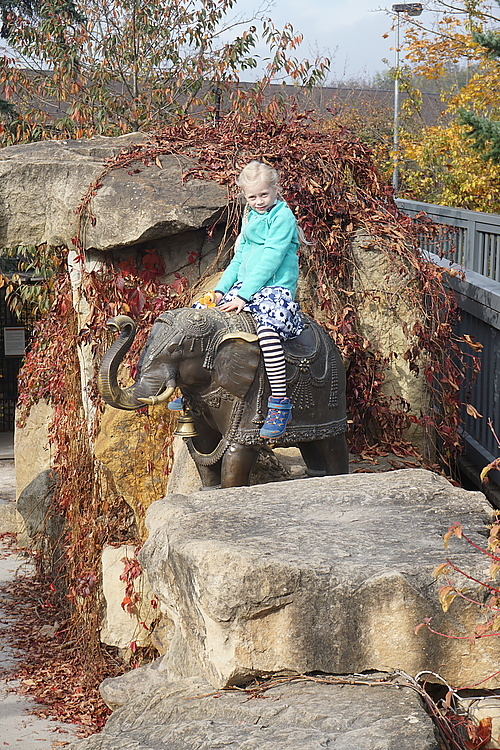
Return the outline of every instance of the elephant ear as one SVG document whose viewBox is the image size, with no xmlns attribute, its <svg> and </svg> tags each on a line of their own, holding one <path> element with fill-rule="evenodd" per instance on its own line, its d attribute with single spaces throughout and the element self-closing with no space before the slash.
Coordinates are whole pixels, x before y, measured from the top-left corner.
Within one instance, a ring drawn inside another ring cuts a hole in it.
<svg viewBox="0 0 500 750">
<path fill-rule="evenodd" d="M 260 348 L 257 335 L 244 332 L 235 332 L 224 335 L 218 347 L 213 369 L 213 378 L 215 383 L 239 398 L 244 398 L 253 382 L 260 361 Z"/>
</svg>

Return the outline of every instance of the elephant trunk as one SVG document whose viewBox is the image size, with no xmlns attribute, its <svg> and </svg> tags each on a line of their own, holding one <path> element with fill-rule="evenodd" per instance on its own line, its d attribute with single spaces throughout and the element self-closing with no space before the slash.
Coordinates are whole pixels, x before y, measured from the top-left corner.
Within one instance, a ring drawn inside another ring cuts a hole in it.
<svg viewBox="0 0 500 750">
<path fill-rule="evenodd" d="M 136 334 L 136 324 L 129 316 L 120 315 L 108 321 L 108 327 L 119 332 L 119 336 L 105 355 L 100 366 L 97 381 L 99 391 L 104 401 L 115 408 L 126 410 L 134 410 L 142 407 L 146 404 L 155 404 L 169 399 L 175 388 L 175 380 L 170 379 L 165 390 L 161 394 L 157 395 L 166 383 L 163 379 L 157 383 L 144 383 L 140 380 L 127 389 L 123 389 L 118 385 L 117 376 L 118 369 L 126 353 L 130 349 Z"/>
</svg>

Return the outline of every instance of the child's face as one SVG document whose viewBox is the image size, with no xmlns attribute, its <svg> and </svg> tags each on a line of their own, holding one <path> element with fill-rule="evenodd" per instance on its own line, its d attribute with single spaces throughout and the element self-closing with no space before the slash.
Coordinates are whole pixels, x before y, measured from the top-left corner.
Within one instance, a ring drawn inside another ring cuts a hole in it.
<svg viewBox="0 0 500 750">
<path fill-rule="evenodd" d="M 271 186 L 262 179 L 260 179 L 243 188 L 243 194 L 250 207 L 260 213 L 264 213 L 275 204 L 277 196 L 277 188 Z"/>
</svg>

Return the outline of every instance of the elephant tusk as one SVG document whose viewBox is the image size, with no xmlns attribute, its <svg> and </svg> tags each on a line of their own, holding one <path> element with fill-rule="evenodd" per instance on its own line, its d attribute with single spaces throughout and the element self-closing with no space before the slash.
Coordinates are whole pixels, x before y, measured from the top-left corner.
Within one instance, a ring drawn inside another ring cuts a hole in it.
<svg viewBox="0 0 500 750">
<path fill-rule="evenodd" d="M 249 343 L 252 343 L 258 341 L 258 336 L 252 333 L 241 331 L 237 331 L 231 332 L 225 334 L 221 337 L 219 345 L 226 341 L 231 340 L 243 340 Z"/>
<path fill-rule="evenodd" d="M 159 395 L 146 398 L 138 398 L 137 400 L 142 403 L 149 405 L 156 405 L 162 403 L 169 400 L 175 390 L 175 386 L 173 387 L 169 387 Z"/>
</svg>

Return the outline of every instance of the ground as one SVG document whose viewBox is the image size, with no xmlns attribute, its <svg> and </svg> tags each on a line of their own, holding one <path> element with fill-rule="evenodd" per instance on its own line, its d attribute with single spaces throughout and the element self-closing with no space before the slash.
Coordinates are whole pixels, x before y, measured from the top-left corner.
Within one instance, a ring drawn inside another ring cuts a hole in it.
<svg viewBox="0 0 500 750">
<path fill-rule="evenodd" d="M 64 746 L 76 735 L 74 725 L 56 722 L 31 712 L 40 708 L 32 698 L 21 695 L 18 691 L 23 689 L 22 680 L 9 680 L 9 675 L 16 663 L 16 653 L 9 643 L 8 635 L 20 617 L 19 606 L 9 594 L 9 588 L 18 576 L 31 575 L 31 565 L 27 558 L 17 553 L 12 546 L 11 525 L 11 513 L 0 513 L 0 741 L 3 747 L 21 748 L 25 750 L 47 750 Z M 12 509 L 7 505 L 15 501 L 15 476 L 14 461 L 10 458 L 0 458 L 0 510 Z M 2 444 L 0 448 L 0 455 L 10 455 Z"/>
</svg>

